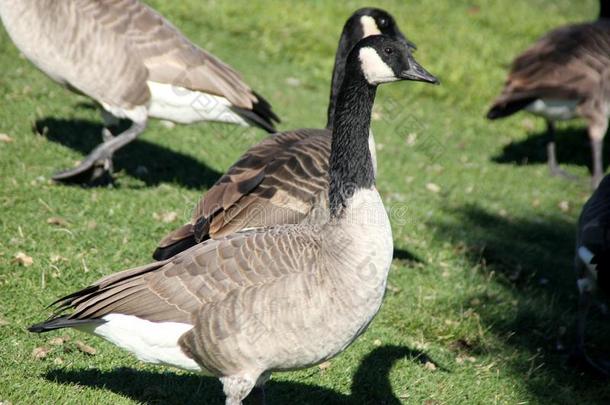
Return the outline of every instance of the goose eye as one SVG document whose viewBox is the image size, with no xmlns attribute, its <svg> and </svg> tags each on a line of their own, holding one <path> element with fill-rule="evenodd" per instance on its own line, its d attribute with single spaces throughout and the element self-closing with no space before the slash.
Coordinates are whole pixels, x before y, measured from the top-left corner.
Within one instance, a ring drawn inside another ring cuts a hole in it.
<svg viewBox="0 0 610 405">
<path fill-rule="evenodd" d="M 384 50 L 384 52 L 388 55 L 390 55 L 394 52 L 393 48 L 389 47 L 386 47 Z"/>
<path fill-rule="evenodd" d="M 379 26 L 382 28 L 384 28 L 388 26 L 388 20 L 385 18 L 380 18 L 379 21 Z"/>
</svg>

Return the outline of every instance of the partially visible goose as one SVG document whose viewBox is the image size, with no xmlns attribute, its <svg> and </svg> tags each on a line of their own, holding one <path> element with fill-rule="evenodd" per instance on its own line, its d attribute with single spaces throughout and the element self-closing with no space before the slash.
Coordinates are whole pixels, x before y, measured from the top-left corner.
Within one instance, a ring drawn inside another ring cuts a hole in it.
<svg viewBox="0 0 610 405">
<path fill-rule="evenodd" d="M 578 223 L 575 263 L 578 289 L 580 294 L 577 323 L 577 344 L 575 353 L 578 359 L 583 361 L 595 370 L 610 377 L 610 368 L 589 358 L 586 354 L 585 345 L 585 326 L 587 314 L 593 299 L 600 291 L 607 296 L 610 292 L 610 176 L 606 176 L 602 181 L 597 189 L 583 207 Z"/>
<path fill-rule="evenodd" d="M 163 260 L 201 241 L 212 237 L 217 238 L 247 228 L 299 222 L 308 216 L 316 201 L 325 198 L 328 181 L 327 173 L 331 144 L 331 135 L 336 99 L 344 77 L 346 57 L 354 45 L 361 39 L 370 35 L 382 34 L 405 42 L 412 50 L 416 46 L 406 39 L 396 24 L 395 20 L 387 11 L 375 8 L 363 8 L 353 13 L 346 22 L 343 28 L 336 53 L 332 77 L 330 99 L 328 108 L 326 129 L 299 129 L 276 134 L 252 147 L 241 156 L 202 198 L 194 211 L 191 222 L 168 234 L 160 243 L 153 255 L 156 260 Z M 376 159 L 374 138 L 371 133 L 369 144 L 373 157 L 373 164 L 376 169 Z"/>
<path fill-rule="evenodd" d="M 237 72 L 214 56 L 195 45 L 153 9 L 137 0 L 98 1 L 94 0 L 0 0 L 0 16 L 7 31 L 16 45 L 26 57 L 53 80 L 96 101 L 103 109 L 103 116 L 106 127 L 120 119 L 132 120 L 132 127 L 114 137 L 107 127 L 103 132 L 104 142 L 98 146 L 75 168 L 56 174 L 53 179 L 63 181 L 95 181 L 111 171 L 113 154 L 138 136 L 145 128 L 149 117 L 187 124 L 203 121 L 217 121 L 243 125 L 254 125 L 275 133 L 274 121 L 279 121 L 268 102 L 250 88 Z"/>
<path fill-rule="evenodd" d="M 305 368 L 327 360 L 340 353 L 364 331 L 380 308 L 384 294 L 393 248 L 391 229 L 386 210 L 376 189 L 372 158 L 368 146 L 370 119 L 377 85 L 398 80 L 415 80 L 436 83 L 436 79 L 416 63 L 405 43 L 383 36 L 371 36 L 360 41 L 347 57 L 345 77 L 337 98 L 331 148 L 328 220 L 324 223 L 285 225 L 240 232 L 219 240 L 207 240 L 167 260 L 113 274 L 57 301 L 57 312 L 47 321 L 29 328 L 35 333 L 66 327 L 74 327 L 100 336 L 144 360 L 212 374 L 220 378 L 229 405 L 239 405 L 255 386 L 262 387 L 272 372 Z"/>
<path fill-rule="evenodd" d="M 502 93 L 496 100 L 487 115 L 490 120 L 505 117 L 523 109 L 546 119 L 548 130 L 547 157 L 550 170 L 553 175 L 570 176 L 560 169 L 556 159 L 554 134 L 556 121 L 581 117 L 587 121 L 592 150 L 593 166 L 592 185 L 596 188 L 603 175 L 602 156 L 602 144 L 608 125 L 610 93 L 610 3 L 606 0 L 601 0 L 599 20 L 592 22 L 561 27 L 547 34 L 514 60 L 511 70 Z"/>
</svg>

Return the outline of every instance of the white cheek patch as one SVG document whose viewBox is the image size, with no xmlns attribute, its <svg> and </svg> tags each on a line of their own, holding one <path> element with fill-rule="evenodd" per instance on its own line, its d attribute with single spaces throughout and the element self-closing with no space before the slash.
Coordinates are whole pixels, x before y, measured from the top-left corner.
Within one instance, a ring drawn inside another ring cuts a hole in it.
<svg viewBox="0 0 610 405">
<path fill-rule="evenodd" d="M 373 35 L 381 35 L 381 32 L 378 27 L 373 17 L 367 16 L 362 16 L 360 19 L 363 31 L 363 38 L 366 37 Z"/>
<path fill-rule="evenodd" d="M 374 85 L 386 82 L 389 82 L 398 80 L 393 71 L 381 58 L 374 48 L 369 47 L 360 48 L 359 57 L 363 73 L 364 73 L 366 79 L 369 83 Z"/>
</svg>

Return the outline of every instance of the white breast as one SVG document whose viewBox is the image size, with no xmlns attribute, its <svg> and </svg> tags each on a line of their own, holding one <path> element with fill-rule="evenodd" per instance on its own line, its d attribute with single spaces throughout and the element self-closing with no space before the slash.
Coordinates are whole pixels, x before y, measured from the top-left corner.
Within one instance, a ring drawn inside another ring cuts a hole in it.
<svg viewBox="0 0 610 405">
<path fill-rule="evenodd" d="M 106 322 L 97 326 L 86 326 L 79 328 L 86 332 L 102 337 L 117 346 L 132 353 L 139 359 L 145 362 L 172 366 L 191 371 L 206 372 L 195 361 L 184 354 L 178 343 L 179 338 L 194 326 L 188 324 L 173 322 L 152 322 L 133 316 L 118 314 L 110 314 L 101 318 Z"/>
<path fill-rule="evenodd" d="M 546 118 L 551 121 L 566 120 L 573 119 L 576 115 L 576 108 L 579 101 L 573 100 L 543 99 L 539 99 L 526 106 L 526 110 L 532 113 Z"/>
<path fill-rule="evenodd" d="M 179 123 L 188 124 L 203 121 L 214 121 L 231 123 L 246 126 L 248 125 L 244 119 L 230 109 L 231 104 L 226 98 L 188 89 L 178 86 L 148 81 L 147 83 L 151 93 L 151 99 L 148 110 L 150 116 Z"/>
</svg>

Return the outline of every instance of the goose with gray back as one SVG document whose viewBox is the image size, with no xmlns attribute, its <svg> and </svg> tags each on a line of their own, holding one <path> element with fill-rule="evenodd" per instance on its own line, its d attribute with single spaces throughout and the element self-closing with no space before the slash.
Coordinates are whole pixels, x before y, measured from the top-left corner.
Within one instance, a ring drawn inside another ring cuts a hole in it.
<svg viewBox="0 0 610 405">
<path fill-rule="evenodd" d="M 569 178 L 574 177 L 561 170 L 557 162 L 555 147 L 555 122 L 580 117 L 586 120 L 592 149 L 593 169 L 592 186 L 597 187 L 603 175 L 602 152 L 602 142 L 607 129 L 610 109 L 610 0 L 600 0 L 600 15 L 597 21 L 562 27 L 548 33 L 515 59 L 501 95 L 495 101 L 487 115 L 489 119 L 503 118 L 521 110 L 525 110 L 546 119 L 548 131 L 547 154 L 548 164 L 552 174 Z"/>
<path fill-rule="evenodd" d="M 254 125 L 274 133 L 274 121 L 279 121 L 268 102 L 250 88 L 236 71 L 211 54 L 196 46 L 157 12 L 138 0 L 97 1 L 93 0 L 0 0 L 0 17 L 13 42 L 30 61 L 53 80 L 91 98 L 101 106 L 105 125 L 103 132 L 104 142 L 98 146 L 75 168 L 56 174 L 53 178 L 58 181 L 77 182 L 94 182 L 111 173 L 113 154 L 138 136 L 145 128 L 149 117 L 187 124 L 203 121 L 216 121 L 242 125 Z M 129 119 L 133 124 L 125 131 L 115 136 L 107 128 L 119 119 Z"/>
<path fill-rule="evenodd" d="M 332 75 L 330 98 L 327 115 L 326 129 L 299 129 L 276 134 L 252 147 L 242 155 L 201 199 L 194 211 L 191 221 L 164 237 L 153 254 L 154 259 L 163 260 L 210 237 L 217 238 L 247 228 L 300 222 L 309 215 L 313 207 L 325 200 L 328 183 L 328 162 L 331 144 L 331 132 L 337 95 L 344 78 L 346 57 L 354 45 L 361 39 L 368 36 L 382 34 L 404 42 L 412 50 L 416 46 L 403 35 L 392 16 L 387 11 L 375 8 L 362 8 L 353 13 L 346 22 L 341 33 Z M 372 133 L 368 141 L 376 168 L 375 143 Z"/>
<path fill-rule="evenodd" d="M 575 267 L 579 292 L 579 300 L 577 320 L 577 341 L 574 356 L 579 363 L 606 377 L 610 376 L 610 365 L 592 359 L 587 356 L 585 348 L 585 325 L 588 312 L 594 298 L 602 296 L 608 297 L 610 293 L 610 176 L 606 176 L 602 181 L 597 189 L 585 204 L 579 217 L 576 242 Z"/>
<path fill-rule="evenodd" d="M 148 362 L 165 364 L 215 375 L 222 381 L 227 405 L 238 405 L 256 385 L 261 388 L 272 372 L 301 369 L 326 361 L 346 349 L 369 325 L 382 303 L 393 250 L 391 228 L 385 208 L 375 186 L 375 176 L 368 141 L 372 108 L 378 84 L 400 80 L 413 80 L 436 83 L 436 78 L 418 65 L 403 42 L 377 35 L 360 40 L 347 57 L 345 76 L 337 98 L 329 167 L 328 218 L 325 223 L 280 225 L 235 233 L 223 239 L 205 241 L 167 260 L 109 275 L 88 287 L 58 300 L 56 313 L 47 321 L 30 327 L 31 332 L 42 332 L 65 327 L 74 327 L 102 337 Z"/>
</svg>

